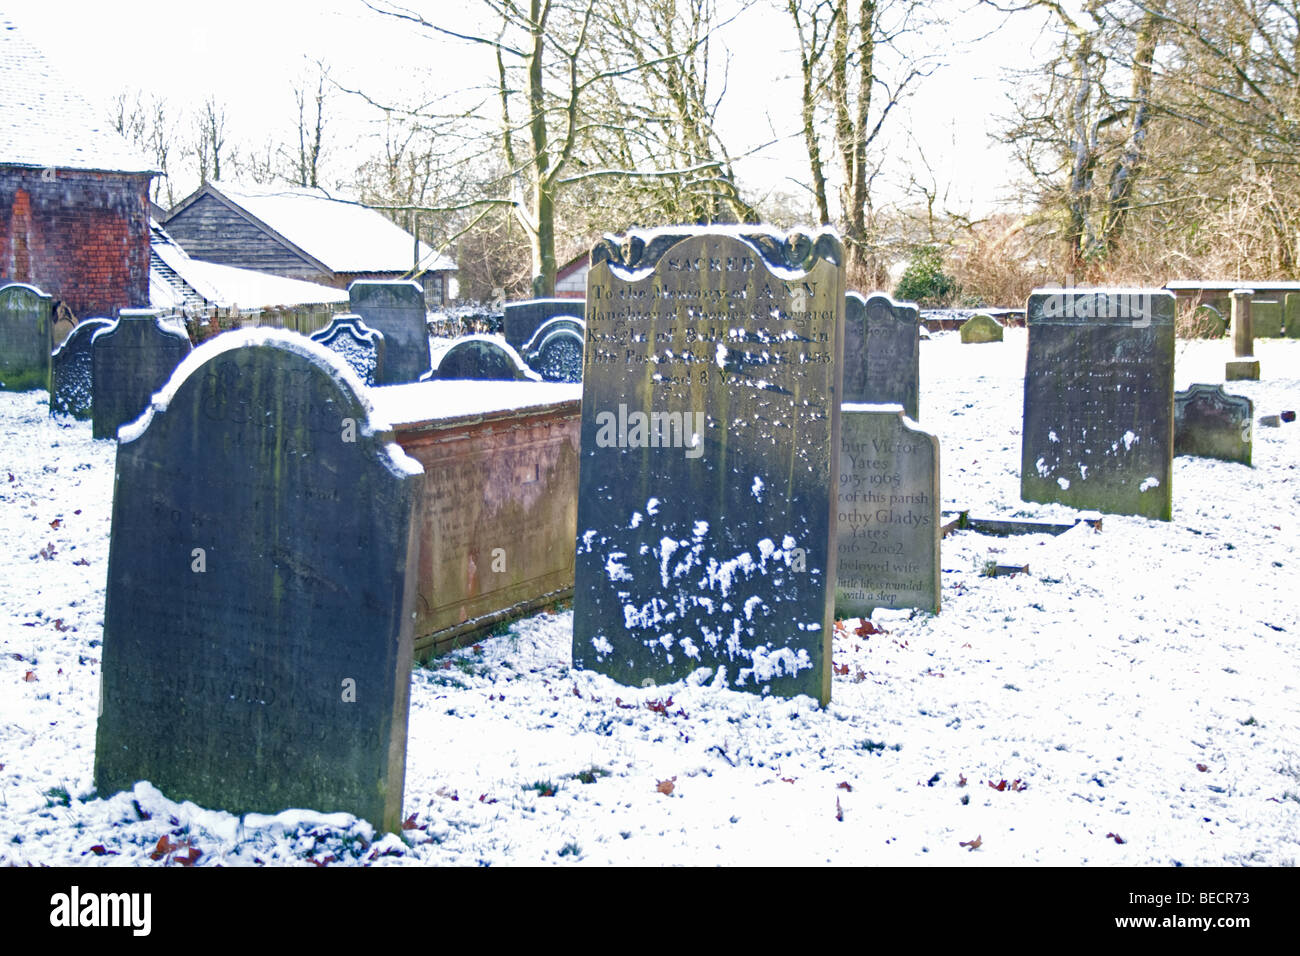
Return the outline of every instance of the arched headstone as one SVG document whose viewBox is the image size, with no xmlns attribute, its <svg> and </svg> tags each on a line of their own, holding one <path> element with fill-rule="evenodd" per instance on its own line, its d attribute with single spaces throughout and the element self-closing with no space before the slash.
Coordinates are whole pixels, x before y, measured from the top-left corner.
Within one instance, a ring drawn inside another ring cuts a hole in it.
<svg viewBox="0 0 1300 956">
<path fill-rule="evenodd" d="M 866 297 L 850 291 L 846 296 L 843 403 L 899 403 L 913 421 L 919 418 L 919 362 L 920 314 L 916 304 L 897 302 L 879 292 Z"/>
<path fill-rule="evenodd" d="M 93 390 L 93 339 L 96 333 L 113 325 L 113 320 L 102 318 L 90 318 L 78 323 L 53 353 L 49 409 L 50 413 L 86 419 L 91 417 Z"/>
<path fill-rule="evenodd" d="M 98 332 L 92 339 L 92 433 L 94 438 L 115 438 L 120 426 L 136 419 L 148 406 L 152 395 L 166 384 L 173 371 L 191 350 L 190 338 L 178 326 L 160 318 L 156 310 L 132 310 L 122 309 L 118 319 L 109 329 Z"/>
<path fill-rule="evenodd" d="M 15 283 L 0 288 L 0 390 L 21 391 L 49 388 L 52 344 L 53 298 L 30 285 Z"/>
<path fill-rule="evenodd" d="M 526 365 L 515 350 L 507 344 L 490 336 L 476 335 L 460 338 L 441 355 L 436 371 L 428 378 L 441 380 L 456 379 L 519 381 L 541 381 L 541 377 Z"/>
<path fill-rule="evenodd" d="M 523 360 L 546 381 L 575 383 L 581 381 L 585 333 L 585 324 L 581 319 L 565 316 L 548 320 L 538 329 L 522 352 Z"/>
<path fill-rule="evenodd" d="M 328 325 L 312 334 L 310 338 L 340 355 L 366 385 L 373 386 L 382 380 L 385 343 L 383 334 L 365 324 L 359 315 L 344 314 L 335 316 Z"/>
<path fill-rule="evenodd" d="M 991 316 L 983 313 L 979 313 L 973 316 L 960 326 L 960 339 L 963 344 L 977 344 L 1003 341 L 1004 335 L 1003 326 Z"/>
</svg>

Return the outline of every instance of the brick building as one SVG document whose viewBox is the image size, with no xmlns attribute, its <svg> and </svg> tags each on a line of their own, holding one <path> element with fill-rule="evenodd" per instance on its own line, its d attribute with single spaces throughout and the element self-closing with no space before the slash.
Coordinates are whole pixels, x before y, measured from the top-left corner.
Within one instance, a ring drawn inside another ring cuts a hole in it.
<svg viewBox="0 0 1300 956">
<path fill-rule="evenodd" d="M 0 279 L 33 284 L 52 296 L 75 317 L 116 316 L 120 308 L 148 306 L 150 249 L 148 188 L 155 171 L 90 105 L 60 78 L 47 59 L 21 36 L 15 23 L 0 16 L 0 187 Z"/>
</svg>

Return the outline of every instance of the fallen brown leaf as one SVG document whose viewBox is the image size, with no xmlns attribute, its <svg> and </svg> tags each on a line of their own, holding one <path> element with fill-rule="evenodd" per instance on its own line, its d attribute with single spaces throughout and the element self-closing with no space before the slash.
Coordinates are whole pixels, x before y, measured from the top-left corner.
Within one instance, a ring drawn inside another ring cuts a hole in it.
<svg viewBox="0 0 1300 956">
<path fill-rule="evenodd" d="M 848 792 L 852 792 L 852 786 L 846 781 L 842 781 L 836 785 L 838 789 L 842 789 Z"/>
<path fill-rule="evenodd" d="M 153 852 L 150 854 L 150 858 L 155 861 L 159 860 L 176 849 L 176 845 L 172 843 L 168 835 L 164 834 L 158 841 Z"/>
<path fill-rule="evenodd" d="M 1109 832 L 1105 835 L 1109 838 L 1113 839 L 1116 844 L 1125 844 L 1127 841 L 1120 836 L 1118 833 Z"/>
<path fill-rule="evenodd" d="M 26 682 L 34 682 L 38 680 L 33 670 L 27 670 L 23 679 Z"/>
<path fill-rule="evenodd" d="M 673 778 L 658 781 L 656 789 L 660 793 L 664 795 L 672 795 L 674 791 L 675 787 L 676 776 L 671 777 Z"/>
<path fill-rule="evenodd" d="M 1198 763 L 1196 765 L 1196 769 L 1201 772 L 1207 772 L 1209 768 L 1207 765 Z"/>
<path fill-rule="evenodd" d="M 982 834 L 970 841 L 961 841 L 959 845 L 963 847 L 967 847 L 971 851 L 978 849 L 982 846 Z"/>
</svg>

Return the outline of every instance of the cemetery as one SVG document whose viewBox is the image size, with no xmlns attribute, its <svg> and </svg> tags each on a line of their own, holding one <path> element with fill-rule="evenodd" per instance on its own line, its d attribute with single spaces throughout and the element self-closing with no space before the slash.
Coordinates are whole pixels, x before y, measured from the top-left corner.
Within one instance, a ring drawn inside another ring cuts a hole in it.
<svg viewBox="0 0 1300 956">
<path fill-rule="evenodd" d="M 1238 278 L 1148 278 L 1167 265 L 1122 259 L 1120 233 L 1087 250 L 1088 228 L 1068 236 L 1066 282 L 1026 251 L 1020 278 L 997 285 L 1008 247 L 938 241 L 931 193 L 927 234 L 889 263 L 852 215 L 832 216 L 823 194 L 814 226 L 748 203 L 726 162 L 703 162 L 682 171 L 569 166 L 573 136 L 508 199 L 398 197 L 396 165 L 365 171 L 364 203 L 317 185 L 308 127 L 298 127 L 297 181 L 247 186 L 210 175 L 166 210 L 130 123 L 61 154 L 55 113 L 85 106 L 62 87 L 31 91 L 47 70 L 0 17 L 0 68 L 39 109 L 0 121 L 31 139 L 0 170 L 0 752 L 0 866 L 806 865 L 1159 867 L 1300 866 L 1300 607 L 1289 584 L 1300 562 L 1295 486 L 1300 463 L 1300 289 L 1291 266 L 1223 269 Z M 558 218 L 546 188 L 607 177 L 623 190 L 581 192 L 599 230 Z M 218 279 L 269 292 L 205 320 Z M 55 240 L 55 230 L 91 229 L 119 237 L 90 249 Z M 482 226 L 498 204 L 526 228 Z M 706 200 L 680 187 L 686 174 L 708 184 Z M 501 65 L 501 110 L 518 110 Z M 585 251 L 556 250 L 556 226 Z M 317 147 L 327 80 L 320 64 Z"/>
</svg>

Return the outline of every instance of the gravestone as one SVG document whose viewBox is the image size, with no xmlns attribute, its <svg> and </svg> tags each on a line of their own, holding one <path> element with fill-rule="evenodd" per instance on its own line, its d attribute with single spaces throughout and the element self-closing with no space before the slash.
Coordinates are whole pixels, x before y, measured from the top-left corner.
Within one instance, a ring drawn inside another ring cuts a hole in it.
<svg viewBox="0 0 1300 956">
<path fill-rule="evenodd" d="M 841 407 L 838 503 L 836 610 L 840 617 L 867 617 L 875 608 L 916 608 L 938 614 L 940 603 L 939 443 L 937 437 L 916 427 L 898 404 L 846 404 Z"/>
<path fill-rule="evenodd" d="M 1260 380 L 1260 363 L 1254 356 L 1254 335 L 1252 311 L 1253 289 L 1238 289 L 1231 292 L 1231 323 L 1235 358 L 1225 363 L 1225 381 L 1244 380 Z"/>
<path fill-rule="evenodd" d="M 1255 298 L 1251 305 L 1251 321 L 1254 338 L 1274 338 L 1281 337 L 1283 325 L 1283 304 L 1280 295 L 1263 298 Z"/>
<path fill-rule="evenodd" d="M 103 635 L 101 702 L 96 741 L 95 784 L 104 797 L 147 779 L 170 798 L 239 814 L 300 808 L 353 814 L 389 831 L 400 827 L 411 660 L 419 466 L 400 451 L 337 355 L 291 331 L 248 328 L 215 338 L 190 356 L 145 416 L 123 431 L 117 457 Z"/>
<path fill-rule="evenodd" d="M 497 339 L 483 335 L 470 335 L 458 340 L 440 356 L 437 368 L 427 378 L 440 380 L 453 379 L 517 381 L 541 381 L 541 377 L 529 368 L 513 348 Z"/>
<path fill-rule="evenodd" d="M 359 315 L 367 326 L 383 334 L 385 346 L 383 366 L 377 384 L 396 384 L 417 381 L 431 369 L 429 339 L 423 288 L 418 283 L 404 280 L 357 280 L 349 286 L 349 311 Z"/>
<path fill-rule="evenodd" d="M 960 326 L 961 343 L 974 344 L 1003 341 L 1004 335 L 1003 326 L 992 317 L 986 314 L 981 313 L 973 316 Z"/>
<path fill-rule="evenodd" d="M 1220 311 L 1212 306 L 1203 304 L 1197 307 L 1192 314 L 1190 330 L 1192 337 L 1205 338 L 1222 338 L 1226 333 L 1228 323 Z"/>
<path fill-rule="evenodd" d="M 53 299 L 32 286 L 14 283 L 0 288 L 0 390 L 21 391 L 50 388 Z"/>
<path fill-rule="evenodd" d="M 546 381 L 576 383 L 581 381 L 585 334 L 585 324 L 582 320 L 564 316 L 546 321 L 534 334 L 521 352 L 524 361 Z"/>
<path fill-rule="evenodd" d="M 1172 504 L 1174 295 L 1158 290 L 1036 290 L 1029 298 L 1027 317 L 1029 334 L 1024 393 L 1021 480 L 1021 496 L 1026 501 L 1059 502 L 1076 508 L 1170 520 Z"/>
<path fill-rule="evenodd" d="M 335 316 L 328 325 L 314 333 L 309 337 L 332 351 L 337 352 L 367 386 L 374 386 L 382 377 L 385 343 L 383 334 L 366 325 L 359 315 L 344 314 Z"/>
<path fill-rule="evenodd" d="M 504 305 L 503 333 L 508 344 L 520 351 L 542 325 L 551 319 L 561 316 L 580 318 L 585 314 L 585 300 L 572 298 L 529 299 Z"/>
<path fill-rule="evenodd" d="M 1300 293 L 1293 292 L 1285 294 L 1284 311 L 1285 335 L 1290 338 L 1300 338 Z"/>
<path fill-rule="evenodd" d="M 187 334 L 174 324 L 160 320 L 157 310 L 123 310 L 112 326 L 97 333 L 92 340 L 92 433 L 94 438 L 116 438 L 120 426 L 138 418 L 149 405 L 151 396 L 166 384 L 173 371 L 192 349 Z"/>
<path fill-rule="evenodd" d="M 1174 393 L 1175 455 L 1196 456 L 1252 464 L 1253 438 L 1253 403 L 1248 397 L 1226 394 L 1221 385 L 1193 384 L 1187 390 Z"/>
<path fill-rule="evenodd" d="M 50 413 L 84 419 L 91 418 L 93 390 L 93 363 L 92 340 L 96 333 L 113 325 L 113 320 L 102 318 L 90 318 L 78 323 L 54 352 L 51 359 L 52 368 L 49 407 Z"/>
<path fill-rule="evenodd" d="M 886 295 L 875 293 L 865 298 L 854 291 L 846 294 L 846 307 L 843 387 L 845 403 L 899 403 L 912 420 L 919 418 L 919 369 L 920 313 L 914 304 L 896 302 Z"/>
<path fill-rule="evenodd" d="M 740 690 L 829 700 L 835 566 L 834 518 L 844 291 L 843 247 L 835 233 L 778 235 L 752 227 L 677 227 L 602 241 L 594 248 L 588 277 L 587 344 L 584 360 L 573 644 L 573 663 L 635 686 L 676 681 L 704 666 Z"/>
</svg>

